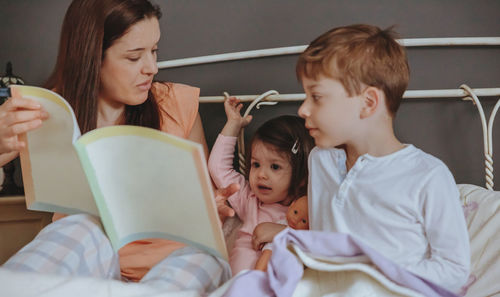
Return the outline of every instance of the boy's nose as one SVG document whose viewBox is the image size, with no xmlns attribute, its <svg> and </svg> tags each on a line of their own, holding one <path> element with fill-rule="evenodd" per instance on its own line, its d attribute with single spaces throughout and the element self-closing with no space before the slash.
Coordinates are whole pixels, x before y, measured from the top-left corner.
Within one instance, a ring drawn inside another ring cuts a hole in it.
<svg viewBox="0 0 500 297">
<path fill-rule="evenodd" d="M 308 106 L 306 101 L 305 99 L 301 105 L 298 110 L 298 114 L 301 118 L 305 118 L 309 115 L 309 111 Z"/>
</svg>

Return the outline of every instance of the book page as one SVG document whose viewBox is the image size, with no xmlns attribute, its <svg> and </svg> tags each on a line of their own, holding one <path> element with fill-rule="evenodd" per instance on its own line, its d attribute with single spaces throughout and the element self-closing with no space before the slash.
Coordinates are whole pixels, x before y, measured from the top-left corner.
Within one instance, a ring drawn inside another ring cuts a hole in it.
<svg viewBox="0 0 500 297">
<path fill-rule="evenodd" d="M 105 229 L 115 250 L 132 241 L 144 238 L 163 238 L 182 242 L 196 246 L 225 259 L 227 255 L 221 224 L 218 217 L 207 168 L 201 145 L 154 129 L 134 126 L 114 126 L 94 130 L 82 136 L 75 144 L 95 197 Z"/>
<path fill-rule="evenodd" d="M 29 86 L 13 86 L 12 90 L 22 96 L 39 102 L 49 114 L 49 118 L 43 122 L 41 127 L 33 131 L 28 132 L 25 136 L 27 147 L 21 151 L 21 161 L 23 180 L 27 205 L 28 209 L 72 214 L 85 212 L 98 216 L 98 211 L 80 162 L 73 145 L 73 141 L 81 135 L 73 111 L 67 102 L 59 95 L 46 89 Z"/>
</svg>

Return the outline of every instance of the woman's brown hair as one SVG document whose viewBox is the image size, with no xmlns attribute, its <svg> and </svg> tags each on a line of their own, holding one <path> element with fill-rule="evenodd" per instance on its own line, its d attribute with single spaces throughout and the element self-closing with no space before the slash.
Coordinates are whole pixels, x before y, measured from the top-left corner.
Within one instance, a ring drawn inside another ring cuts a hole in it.
<svg viewBox="0 0 500 297">
<path fill-rule="evenodd" d="M 125 34 L 132 25 L 144 19 L 154 17 L 158 19 L 162 16 L 159 7 L 152 5 L 148 0 L 74 0 L 70 5 L 65 16 L 60 37 L 59 51 L 55 68 L 45 85 L 45 87 L 56 91 L 68 101 L 74 110 L 80 128 L 82 133 L 95 129 L 97 125 L 97 100 L 101 79 L 101 67 L 105 52 L 116 40 Z M 127 105 L 125 109 L 125 123 L 159 129 L 160 123 L 159 108 L 150 90 L 147 99 L 144 103 L 134 106 Z"/>
<path fill-rule="evenodd" d="M 257 140 L 262 141 L 264 144 L 272 146 L 278 152 L 286 154 L 292 168 L 292 172 L 288 194 L 294 200 L 307 194 L 308 168 L 308 157 L 310 152 L 314 146 L 314 140 L 309 134 L 305 127 L 305 120 L 299 117 L 291 115 L 283 115 L 267 121 L 257 129 L 250 142 L 247 150 L 246 159 L 246 176 L 248 179 L 251 166 L 251 160 L 253 143 Z"/>
</svg>

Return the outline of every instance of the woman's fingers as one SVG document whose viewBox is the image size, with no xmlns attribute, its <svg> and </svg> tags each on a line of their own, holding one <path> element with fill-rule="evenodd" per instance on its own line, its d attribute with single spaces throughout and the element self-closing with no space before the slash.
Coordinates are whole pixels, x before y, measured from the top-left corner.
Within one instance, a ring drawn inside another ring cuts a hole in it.
<svg viewBox="0 0 500 297">
<path fill-rule="evenodd" d="M 22 134 L 28 132 L 37 128 L 41 126 L 42 124 L 42 120 L 38 118 L 35 118 L 35 119 L 22 122 L 18 123 L 15 124 L 10 127 L 11 132 L 10 136 L 12 136 Z"/>
<path fill-rule="evenodd" d="M 40 103 L 31 99 L 20 97 L 16 97 L 18 98 L 10 98 L 1 106 L 11 110 L 22 109 L 37 110 L 42 109 L 42 107 Z"/>
<path fill-rule="evenodd" d="M 6 115 L 2 121 L 2 123 L 6 125 L 7 126 L 12 126 L 20 123 L 31 122 L 35 122 L 33 121 L 40 122 L 40 124 L 42 120 L 48 118 L 48 113 L 43 110 L 14 110 L 16 111 L 12 111 Z"/>
<path fill-rule="evenodd" d="M 48 114 L 39 103 L 33 100 L 25 98 L 9 98 L 4 104 L 0 105 L 0 153 L 6 153 L 21 150 L 26 144 L 18 139 L 18 135 L 28 132 L 41 126 L 44 119 L 48 118 Z"/>
</svg>

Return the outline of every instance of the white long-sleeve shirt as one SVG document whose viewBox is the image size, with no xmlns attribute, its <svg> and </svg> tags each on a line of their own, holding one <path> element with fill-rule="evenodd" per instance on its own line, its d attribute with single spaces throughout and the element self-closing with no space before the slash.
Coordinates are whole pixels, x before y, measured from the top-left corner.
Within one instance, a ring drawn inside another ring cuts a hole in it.
<svg viewBox="0 0 500 297">
<path fill-rule="evenodd" d="M 470 267 L 470 249 L 466 223 L 459 199 L 459 193 L 452 175 L 444 163 L 438 159 L 410 145 L 406 145 L 403 149 L 382 157 L 374 157 L 367 154 L 360 156 L 348 173 L 345 166 L 346 156 L 345 151 L 341 149 L 327 149 L 313 148 L 309 158 L 309 207 L 310 229 L 348 233 L 359 238 L 385 256 L 406 269 L 443 287 L 455 292 L 466 282 Z"/>
</svg>

